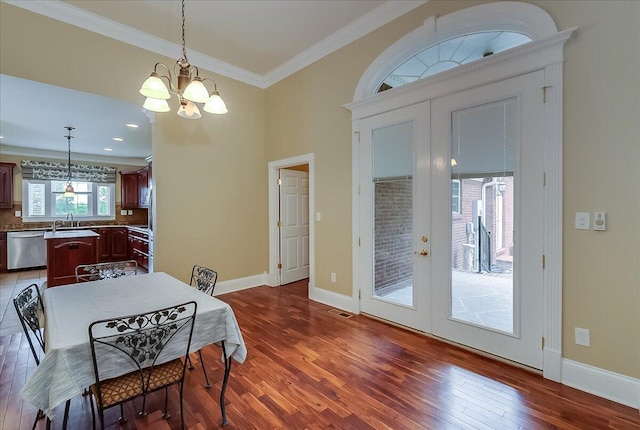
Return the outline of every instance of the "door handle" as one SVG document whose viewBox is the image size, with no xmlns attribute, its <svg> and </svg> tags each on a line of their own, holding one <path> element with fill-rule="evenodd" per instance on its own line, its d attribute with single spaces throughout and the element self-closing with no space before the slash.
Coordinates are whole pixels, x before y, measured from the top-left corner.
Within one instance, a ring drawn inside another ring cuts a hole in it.
<svg viewBox="0 0 640 430">
<path fill-rule="evenodd" d="M 414 254 L 418 254 L 423 256 L 427 256 L 429 254 L 427 250 L 426 249 L 422 249 L 424 250 L 417 252 L 419 251 L 415 251 Z"/>
</svg>

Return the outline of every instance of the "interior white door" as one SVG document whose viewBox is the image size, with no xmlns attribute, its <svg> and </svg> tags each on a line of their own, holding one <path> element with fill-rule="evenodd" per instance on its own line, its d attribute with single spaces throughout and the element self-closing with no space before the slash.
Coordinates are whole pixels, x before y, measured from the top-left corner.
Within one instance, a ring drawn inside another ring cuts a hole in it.
<svg viewBox="0 0 640 430">
<path fill-rule="evenodd" d="M 543 111 L 542 88 L 544 84 L 544 73 L 539 71 L 433 100 L 431 121 L 432 191 L 431 220 L 438 228 L 432 232 L 432 267 L 433 333 L 438 336 L 542 370 L 543 300 L 543 144 Z"/>
<path fill-rule="evenodd" d="M 368 118 L 360 121 L 360 162 L 359 231 L 360 246 L 358 250 L 358 275 L 361 300 L 359 309 L 363 312 L 425 332 L 429 332 L 429 231 L 430 227 L 428 206 L 430 189 L 429 168 L 429 101 Z"/>
<path fill-rule="evenodd" d="M 309 176 L 308 172 L 285 169 L 280 169 L 280 235 L 281 284 L 291 283 L 309 277 Z"/>
</svg>

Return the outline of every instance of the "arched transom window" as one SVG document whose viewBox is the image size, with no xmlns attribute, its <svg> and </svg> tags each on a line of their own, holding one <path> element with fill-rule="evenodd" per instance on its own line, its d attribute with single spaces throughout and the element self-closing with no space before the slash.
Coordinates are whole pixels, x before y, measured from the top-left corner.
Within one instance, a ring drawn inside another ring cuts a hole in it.
<svg viewBox="0 0 640 430">
<path fill-rule="evenodd" d="M 378 93 L 392 88 L 404 85 L 488 56 L 533 41 L 530 37 L 519 33 L 507 31 L 484 31 L 455 37 L 441 42 L 427 48 L 409 58 L 392 71 L 383 81 L 377 91 Z"/>
</svg>

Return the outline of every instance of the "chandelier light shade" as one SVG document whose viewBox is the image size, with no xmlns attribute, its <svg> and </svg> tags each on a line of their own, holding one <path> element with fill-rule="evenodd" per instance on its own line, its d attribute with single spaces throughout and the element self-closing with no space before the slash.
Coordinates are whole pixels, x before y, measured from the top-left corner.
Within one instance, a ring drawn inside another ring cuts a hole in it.
<svg viewBox="0 0 640 430">
<path fill-rule="evenodd" d="M 139 91 L 146 99 L 143 105 L 145 109 L 155 112 L 167 112 L 171 110 L 167 101 L 171 98 L 171 94 L 177 95 L 180 105 L 177 114 L 182 117 L 190 119 L 197 119 L 201 117 L 200 110 L 195 103 L 205 103 L 203 108 L 207 113 L 218 114 L 224 114 L 228 112 L 227 108 L 218 91 L 215 81 L 209 78 L 201 78 L 197 67 L 191 65 L 187 59 L 185 37 L 185 0 L 182 0 L 182 57 L 176 61 L 172 75 L 171 69 L 163 63 L 159 62 L 155 64 L 153 72 L 144 82 Z M 205 85 L 205 81 L 211 81 L 215 89 L 210 94 Z M 157 70 L 160 66 L 166 70 L 166 75 L 160 75 Z M 173 81 L 176 76 L 177 82 Z"/>
<path fill-rule="evenodd" d="M 71 161 L 70 157 L 71 155 L 70 146 L 70 142 L 73 137 L 70 132 L 75 128 L 70 126 L 66 126 L 65 128 L 68 132 L 66 136 L 68 143 L 68 175 L 67 182 L 63 196 L 64 197 L 75 197 L 75 192 L 73 187 L 71 183 Z"/>
</svg>

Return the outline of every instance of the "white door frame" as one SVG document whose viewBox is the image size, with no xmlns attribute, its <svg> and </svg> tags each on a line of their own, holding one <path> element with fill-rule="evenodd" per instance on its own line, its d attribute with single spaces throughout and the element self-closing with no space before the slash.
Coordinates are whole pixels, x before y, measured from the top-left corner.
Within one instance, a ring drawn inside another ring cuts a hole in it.
<svg viewBox="0 0 640 430">
<path fill-rule="evenodd" d="M 353 277 L 355 308 L 359 309 L 357 294 L 360 284 L 358 253 L 359 230 L 358 186 L 360 178 L 358 169 L 359 151 L 358 146 L 359 120 L 402 107 L 538 70 L 544 70 L 545 81 L 539 95 L 545 98 L 544 115 L 545 128 L 543 134 L 545 182 L 544 197 L 544 220 L 543 237 L 546 266 L 543 277 L 543 338 L 543 377 L 560 382 L 562 379 L 562 201 L 562 154 L 563 46 L 577 28 L 558 32 L 550 16 L 542 8 L 517 2 L 496 2 L 472 7 L 435 19 L 429 18 L 423 26 L 410 33 L 388 48 L 372 63 L 362 76 L 355 93 L 353 102 L 344 106 L 352 112 L 352 153 L 353 185 L 352 189 Z M 456 35 L 489 28 L 508 28 L 518 22 L 525 26 L 518 30 L 531 37 L 533 41 L 523 45 L 412 83 L 376 95 L 376 89 L 386 76 L 387 68 L 399 65 L 399 61 L 427 47 L 427 43 L 445 40 Z M 480 22 L 473 29 L 469 28 L 468 22 Z M 469 21 L 470 13 L 474 17 Z"/>
<path fill-rule="evenodd" d="M 310 219 L 309 226 L 309 296 L 315 285 L 315 212 L 314 157 L 314 153 L 310 153 L 285 159 L 268 162 L 269 215 L 269 258 L 268 285 L 273 287 L 280 286 L 280 276 L 278 267 L 280 251 L 279 246 L 279 232 L 277 224 L 279 217 L 279 199 L 278 170 L 303 164 L 308 164 L 309 168 L 309 215 Z"/>
</svg>

